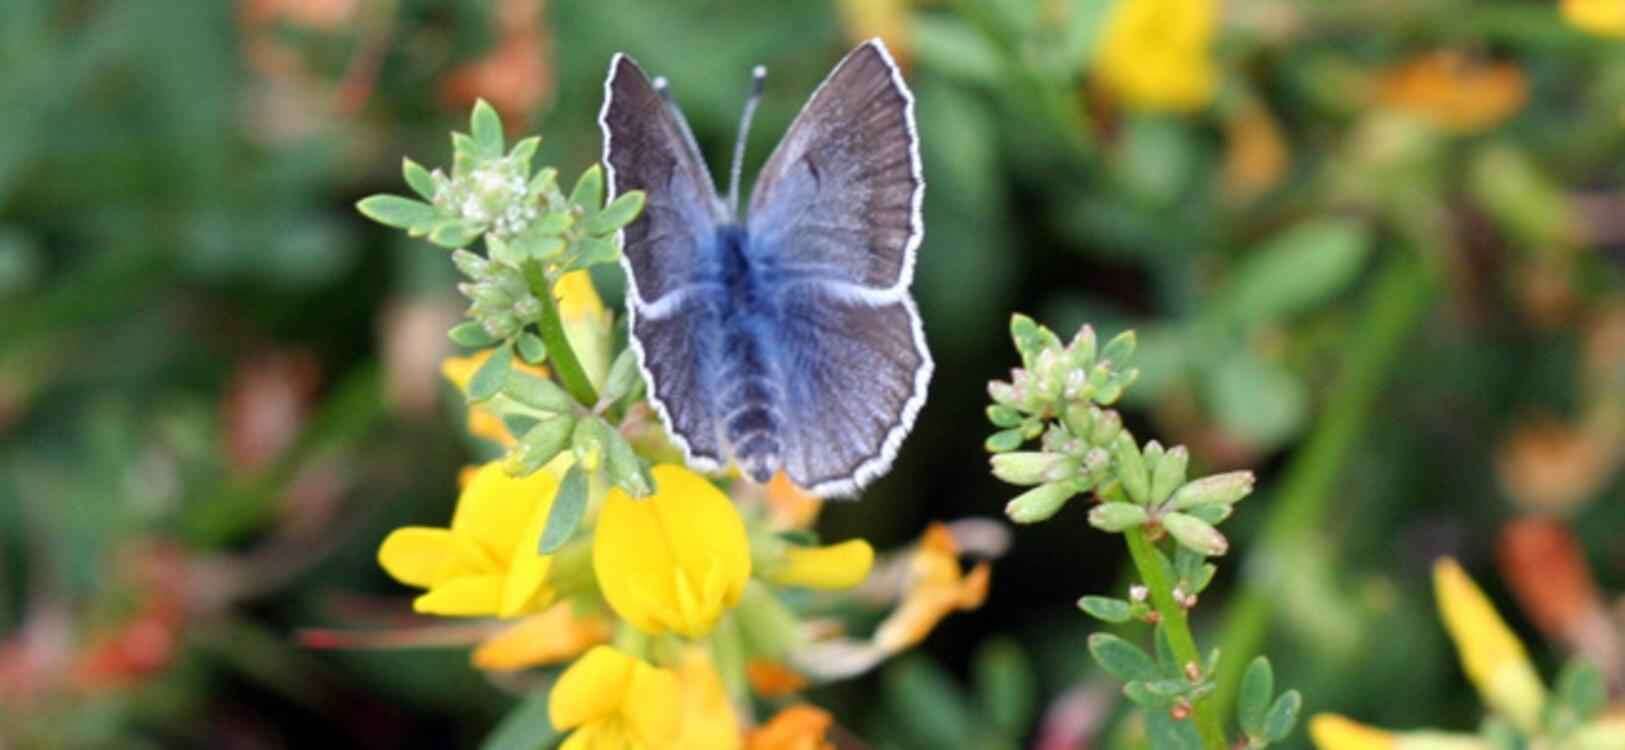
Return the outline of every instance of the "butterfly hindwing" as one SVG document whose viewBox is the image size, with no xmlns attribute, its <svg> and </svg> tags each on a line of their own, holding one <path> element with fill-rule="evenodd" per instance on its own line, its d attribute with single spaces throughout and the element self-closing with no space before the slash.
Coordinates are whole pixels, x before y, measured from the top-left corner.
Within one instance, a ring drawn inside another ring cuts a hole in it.
<svg viewBox="0 0 1625 750">
<path fill-rule="evenodd" d="M 706 301 L 716 294 L 713 244 L 724 212 L 710 176 L 680 116 L 629 57 L 615 55 L 605 85 L 605 101 L 600 116 L 610 195 L 636 190 L 646 191 L 644 214 L 624 230 L 623 264 L 629 280 L 628 305 L 632 341 L 651 389 L 650 399 L 693 465 L 704 470 L 720 466 L 723 456 L 708 375 L 717 329 L 714 306 Z"/>
</svg>

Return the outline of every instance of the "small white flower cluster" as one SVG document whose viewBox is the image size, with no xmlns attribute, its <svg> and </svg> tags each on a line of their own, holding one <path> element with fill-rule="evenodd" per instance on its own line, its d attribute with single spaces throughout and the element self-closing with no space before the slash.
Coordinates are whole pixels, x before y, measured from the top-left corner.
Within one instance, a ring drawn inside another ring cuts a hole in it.
<svg viewBox="0 0 1625 750">
<path fill-rule="evenodd" d="M 465 176 L 449 178 L 438 169 L 432 174 L 436 187 L 434 203 L 437 208 L 478 226 L 484 231 L 502 238 L 512 237 L 523 231 L 540 215 L 535 196 L 531 195 L 522 167 L 514 158 L 507 157 L 484 162 Z"/>
</svg>

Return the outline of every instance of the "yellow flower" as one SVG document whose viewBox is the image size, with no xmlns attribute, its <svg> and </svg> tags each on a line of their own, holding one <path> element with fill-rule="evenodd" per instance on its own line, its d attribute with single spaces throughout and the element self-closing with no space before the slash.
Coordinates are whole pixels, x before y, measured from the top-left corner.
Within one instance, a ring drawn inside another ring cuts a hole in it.
<svg viewBox="0 0 1625 750">
<path fill-rule="evenodd" d="M 738 750 L 741 744 L 740 726 L 725 687 L 709 655 L 701 647 L 685 648 L 677 663 L 677 677 L 681 691 L 681 729 L 671 750 Z"/>
<path fill-rule="evenodd" d="M 473 405 L 468 409 L 467 430 L 474 436 L 493 441 L 505 447 L 511 447 L 518 441 L 509 432 L 499 416 L 482 405 Z M 493 353 L 495 349 L 486 349 L 464 357 L 448 357 L 441 363 L 441 374 L 461 392 L 466 393 L 472 377 Z M 549 375 L 545 368 L 529 365 L 515 358 L 513 365 L 515 369 L 545 378 Z"/>
<path fill-rule="evenodd" d="M 1523 731 L 1533 732 L 1538 728 L 1540 712 L 1546 700 L 1545 688 L 1530 662 L 1522 644 L 1504 623 L 1488 599 L 1452 558 L 1441 558 L 1434 566 L 1434 584 L 1442 619 L 1457 649 L 1465 671 L 1477 688 L 1488 706 L 1506 716 Z"/>
<path fill-rule="evenodd" d="M 783 471 L 775 474 L 771 481 L 766 485 L 764 495 L 772 527 L 776 529 L 801 529 L 810 527 L 816 519 L 821 509 L 822 500 L 806 492 L 794 484 Z"/>
<path fill-rule="evenodd" d="M 874 560 L 874 551 L 866 541 L 859 539 L 823 547 L 786 546 L 781 563 L 763 575 L 767 580 L 778 585 L 833 590 L 846 589 L 857 585 L 867 577 Z"/>
<path fill-rule="evenodd" d="M 1320 714 L 1310 718 L 1309 733 L 1318 750 L 1490 750 L 1488 744 L 1477 736 L 1429 731 L 1395 733 L 1367 726 L 1337 714 Z"/>
<path fill-rule="evenodd" d="M 1625 3 L 1620 0 L 1562 0 L 1561 10 L 1564 18 L 1571 24 L 1585 31 L 1604 36 L 1625 37 Z"/>
<path fill-rule="evenodd" d="M 1210 50 L 1217 20 L 1216 0 L 1119 0 L 1104 27 L 1105 40 L 1095 67 L 1102 82 L 1134 108 L 1163 111 L 1192 111 L 1205 106 L 1213 97 L 1218 74 Z"/>
<path fill-rule="evenodd" d="M 805 677 L 785 664 L 774 660 L 756 659 L 746 663 L 746 677 L 753 691 L 758 695 L 765 698 L 781 698 L 804 690 L 809 684 Z"/>
<path fill-rule="evenodd" d="M 537 546 L 557 489 L 557 480 L 545 470 L 517 479 L 508 476 L 497 461 L 483 465 L 461 492 L 450 528 L 406 527 L 392 532 L 378 549 L 378 562 L 393 578 L 407 585 L 429 589 L 414 601 L 414 609 L 421 613 L 454 616 L 510 616 L 537 611 L 550 602 L 554 593 L 545 582 L 551 558 L 537 553 Z"/>
<path fill-rule="evenodd" d="M 583 270 L 564 274 L 555 285 L 554 292 L 558 301 L 560 317 L 567 339 L 591 382 L 599 389 L 603 386 L 610 362 L 610 349 L 612 342 L 612 317 L 597 292 L 587 271 Z"/>
<path fill-rule="evenodd" d="M 927 531 L 910 563 L 909 578 L 902 603 L 877 629 L 873 641 L 885 651 L 892 654 L 917 644 L 945 617 L 953 611 L 976 609 L 986 600 L 991 567 L 986 562 L 980 563 L 968 575 L 964 573 L 958 559 L 958 545 L 948 527 L 934 523 Z"/>
<path fill-rule="evenodd" d="M 608 646 L 597 646 L 566 670 L 555 684 L 549 697 L 549 716 L 558 731 L 572 731 L 560 750 L 644 750 L 669 747 L 680 726 L 678 678 L 672 671 L 658 668 Z"/>
<path fill-rule="evenodd" d="M 654 635 L 669 632 L 696 638 L 709 632 L 723 612 L 739 601 L 752 570 L 744 521 L 726 496 L 701 476 L 678 465 L 659 465 L 652 469 L 657 491 L 647 499 L 635 500 L 618 488 L 610 490 L 598 517 L 593 552 L 593 567 L 603 596 L 619 616 L 640 630 Z"/>
<path fill-rule="evenodd" d="M 1485 63 L 1454 51 L 1437 51 L 1385 71 L 1378 81 L 1378 99 L 1384 105 L 1406 112 L 1443 130 L 1460 133 L 1479 132 L 1496 126 L 1521 110 L 1527 99 L 1527 82 L 1521 69 L 1511 63 Z"/>
<path fill-rule="evenodd" d="M 472 654 L 472 662 L 479 669 L 491 671 L 511 671 L 563 662 L 576 657 L 588 648 L 608 642 L 612 634 L 611 624 L 603 617 L 577 614 L 570 602 L 558 602 L 541 613 L 527 617 L 483 642 Z"/>
<path fill-rule="evenodd" d="M 833 750 L 834 746 L 826 740 L 828 729 L 833 725 L 833 719 L 829 713 L 816 707 L 805 704 L 797 704 L 783 709 L 764 725 L 750 733 L 746 746 L 748 750 Z"/>
</svg>

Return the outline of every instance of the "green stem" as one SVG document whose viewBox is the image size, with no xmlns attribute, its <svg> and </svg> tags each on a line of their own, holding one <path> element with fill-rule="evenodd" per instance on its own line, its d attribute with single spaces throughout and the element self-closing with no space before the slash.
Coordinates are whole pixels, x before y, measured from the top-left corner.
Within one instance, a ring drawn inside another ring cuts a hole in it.
<svg viewBox="0 0 1625 750">
<path fill-rule="evenodd" d="M 1333 397 L 1305 447 L 1294 457 L 1262 531 L 1240 569 L 1246 572 L 1238 594 L 1226 609 L 1216 692 L 1210 702 L 1217 711 L 1226 711 L 1233 705 L 1243 670 L 1264 639 L 1278 595 L 1279 576 L 1271 573 L 1282 569 L 1306 535 L 1321 526 L 1338 481 L 1359 438 L 1364 434 L 1381 388 L 1397 360 L 1401 345 L 1415 329 L 1419 317 L 1427 310 L 1433 279 L 1421 260 L 1409 255 L 1394 260 L 1370 291 L 1368 305 L 1343 372 L 1331 392 Z"/>
<path fill-rule="evenodd" d="M 532 262 L 525 265 L 525 274 L 531 292 L 542 304 L 542 315 L 537 324 L 540 335 L 547 349 L 547 358 L 565 389 L 582 405 L 591 408 L 597 404 L 598 396 L 568 340 L 550 281 L 539 263 Z"/>
<path fill-rule="evenodd" d="M 1133 562 L 1149 592 L 1150 599 L 1159 616 L 1159 622 L 1168 636 L 1169 644 L 1182 666 L 1193 663 L 1200 666 L 1203 662 L 1190 628 L 1186 610 L 1173 596 L 1173 584 L 1152 542 L 1147 538 L 1143 527 L 1134 527 L 1124 533 Z M 1192 718 L 1206 750 L 1226 750 L 1228 746 L 1216 702 L 1211 699 L 1198 699 L 1192 703 Z"/>
</svg>

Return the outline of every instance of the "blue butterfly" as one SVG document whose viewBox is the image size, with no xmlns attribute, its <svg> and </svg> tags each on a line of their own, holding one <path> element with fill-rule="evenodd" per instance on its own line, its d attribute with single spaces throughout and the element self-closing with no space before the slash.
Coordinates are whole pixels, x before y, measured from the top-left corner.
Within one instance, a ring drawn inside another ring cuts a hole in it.
<svg viewBox="0 0 1625 750">
<path fill-rule="evenodd" d="M 875 38 L 850 52 L 815 91 L 759 174 L 745 219 L 738 218 L 738 188 L 746 131 L 761 93 L 765 70 L 758 65 L 736 145 L 727 202 L 719 196 L 689 127 L 659 78 L 652 82 L 632 59 L 618 53 L 611 62 L 600 119 L 610 191 L 644 190 L 648 197 L 644 214 L 623 233 L 632 344 L 650 389 L 649 400 L 692 467 L 713 472 L 732 459 L 755 481 L 765 482 L 782 469 L 795 484 L 820 497 L 850 495 L 887 471 L 924 401 L 933 366 L 909 287 L 923 230 L 922 209 L 924 186 L 911 93 L 883 42 Z"/>
</svg>

